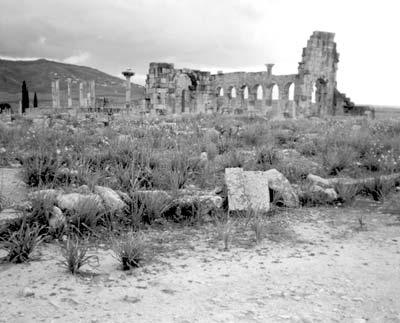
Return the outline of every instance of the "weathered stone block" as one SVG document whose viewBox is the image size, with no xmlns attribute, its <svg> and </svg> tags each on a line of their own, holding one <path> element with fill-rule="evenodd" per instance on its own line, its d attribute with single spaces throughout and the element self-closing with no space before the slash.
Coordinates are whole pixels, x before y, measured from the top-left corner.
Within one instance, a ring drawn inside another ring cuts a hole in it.
<svg viewBox="0 0 400 323">
<path fill-rule="evenodd" d="M 229 211 L 245 211 L 249 209 L 258 210 L 264 212 L 269 211 L 270 203 L 268 180 L 265 172 L 248 171 L 244 172 L 242 168 L 227 168 L 225 171 L 225 180 L 228 191 L 228 195 Z"/>
</svg>

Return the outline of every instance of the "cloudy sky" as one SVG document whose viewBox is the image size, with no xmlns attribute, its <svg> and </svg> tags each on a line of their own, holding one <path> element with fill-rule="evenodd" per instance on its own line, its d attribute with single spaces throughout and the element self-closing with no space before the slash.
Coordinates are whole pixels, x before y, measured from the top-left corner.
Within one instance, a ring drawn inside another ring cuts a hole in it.
<svg viewBox="0 0 400 323">
<path fill-rule="evenodd" d="M 143 85 L 149 62 L 155 61 L 175 63 L 176 67 L 187 67 L 215 71 L 256 71 L 265 70 L 264 63 L 275 62 L 274 74 L 285 74 L 296 73 L 302 50 L 313 31 L 318 30 L 334 32 L 340 57 L 338 76 L 338 88 L 349 96 L 357 103 L 400 105 L 400 1 L 394 0 L 82 0 L 0 0 L 0 57 L 12 59 L 45 58 L 94 67 L 116 76 L 127 67 L 131 67 L 136 73 L 132 81 Z"/>
</svg>

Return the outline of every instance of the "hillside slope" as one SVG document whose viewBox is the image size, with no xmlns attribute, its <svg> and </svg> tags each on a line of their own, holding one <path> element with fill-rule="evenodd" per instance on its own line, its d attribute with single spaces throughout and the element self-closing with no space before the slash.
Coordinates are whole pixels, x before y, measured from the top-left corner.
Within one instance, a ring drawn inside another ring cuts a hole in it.
<svg viewBox="0 0 400 323">
<path fill-rule="evenodd" d="M 37 92 L 44 101 L 50 100 L 51 94 L 51 81 L 53 73 L 57 73 L 60 79 L 60 88 L 63 95 L 67 88 L 66 79 L 71 77 L 72 81 L 72 97 L 77 100 L 79 91 L 78 89 L 80 81 L 86 81 L 95 80 L 96 84 L 96 96 L 108 97 L 117 102 L 123 102 L 125 94 L 124 81 L 121 79 L 110 75 L 93 68 L 68 64 L 42 59 L 31 61 L 18 61 L 4 60 L 0 59 L 0 101 L 12 101 L 19 100 L 22 81 L 26 81 L 30 93 Z M 144 87 L 136 84 L 132 84 L 132 95 L 133 99 L 141 99 L 144 95 Z"/>
</svg>

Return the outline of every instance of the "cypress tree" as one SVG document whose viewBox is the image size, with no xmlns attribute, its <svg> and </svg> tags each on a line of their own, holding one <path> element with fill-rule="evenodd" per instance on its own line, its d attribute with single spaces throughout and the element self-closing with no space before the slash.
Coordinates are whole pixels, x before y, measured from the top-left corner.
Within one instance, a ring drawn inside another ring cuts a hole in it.
<svg viewBox="0 0 400 323">
<path fill-rule="evenodd" d="M 27 82 L 23 81 L 22 88 L 22 113 L 25 113 L 25 111 L 28 107 L 29 109 L 29 93 L 27 88 L 26 83 Z"/>
<path fill-rule="evenodd" d="M 38 103 L 37 96 L 36 92 L 34 92 L 33 107 L 36 108 L 38 107 Z"/>
</svg>

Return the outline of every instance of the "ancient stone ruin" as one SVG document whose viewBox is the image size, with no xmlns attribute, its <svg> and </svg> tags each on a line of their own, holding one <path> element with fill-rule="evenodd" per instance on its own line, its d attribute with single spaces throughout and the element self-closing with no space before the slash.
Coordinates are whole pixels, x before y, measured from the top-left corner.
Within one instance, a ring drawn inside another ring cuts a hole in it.
<svg viewBox="0 0 400 323">
<path fill-rule="evenodd" d="M 79 84 L 79 108 L 95 108 L 96 97 L 95 90 L 96 85 L 94 80 L 89 81 L 81 81 Z M 57 74 L 54 74 L 51 84 L 52 101 L 52 105 L 53 109 L 60 109 L 62 106 L 61 102 L 60 87 L 60 80 Z M 67 107 L 72 109 L 72 91 L 71 89 L 72 79 L 68 77 L 66 81 L 67 85 Z"/>
<path fill-rule="evenodd" d="M 273 75 L 272 70 L 274 64 L 266 64 L 266 71 L 256 72 L 240 72 L 211 74 L 210 72 L 190 69 L 176 69 L 172 63 L 150 63 L 149 71 L 146 82 L 146 103 L 147 111 L 160 114 L 201 113 L 208 113 L 213 112 L 235 114 L 247 113 L 273 116 L 277 118 L 290 117 L 337 115 L 349 113 L 355 105 L 346 96 L 338 91 L 336 79 L 339 57 L 334 40 L 334 33 L 315 31 L 308 41 L 307 46 L 303 50 L 302 59 L 299 64 L 297 74 L 281 75 Z"/>
</svg>

